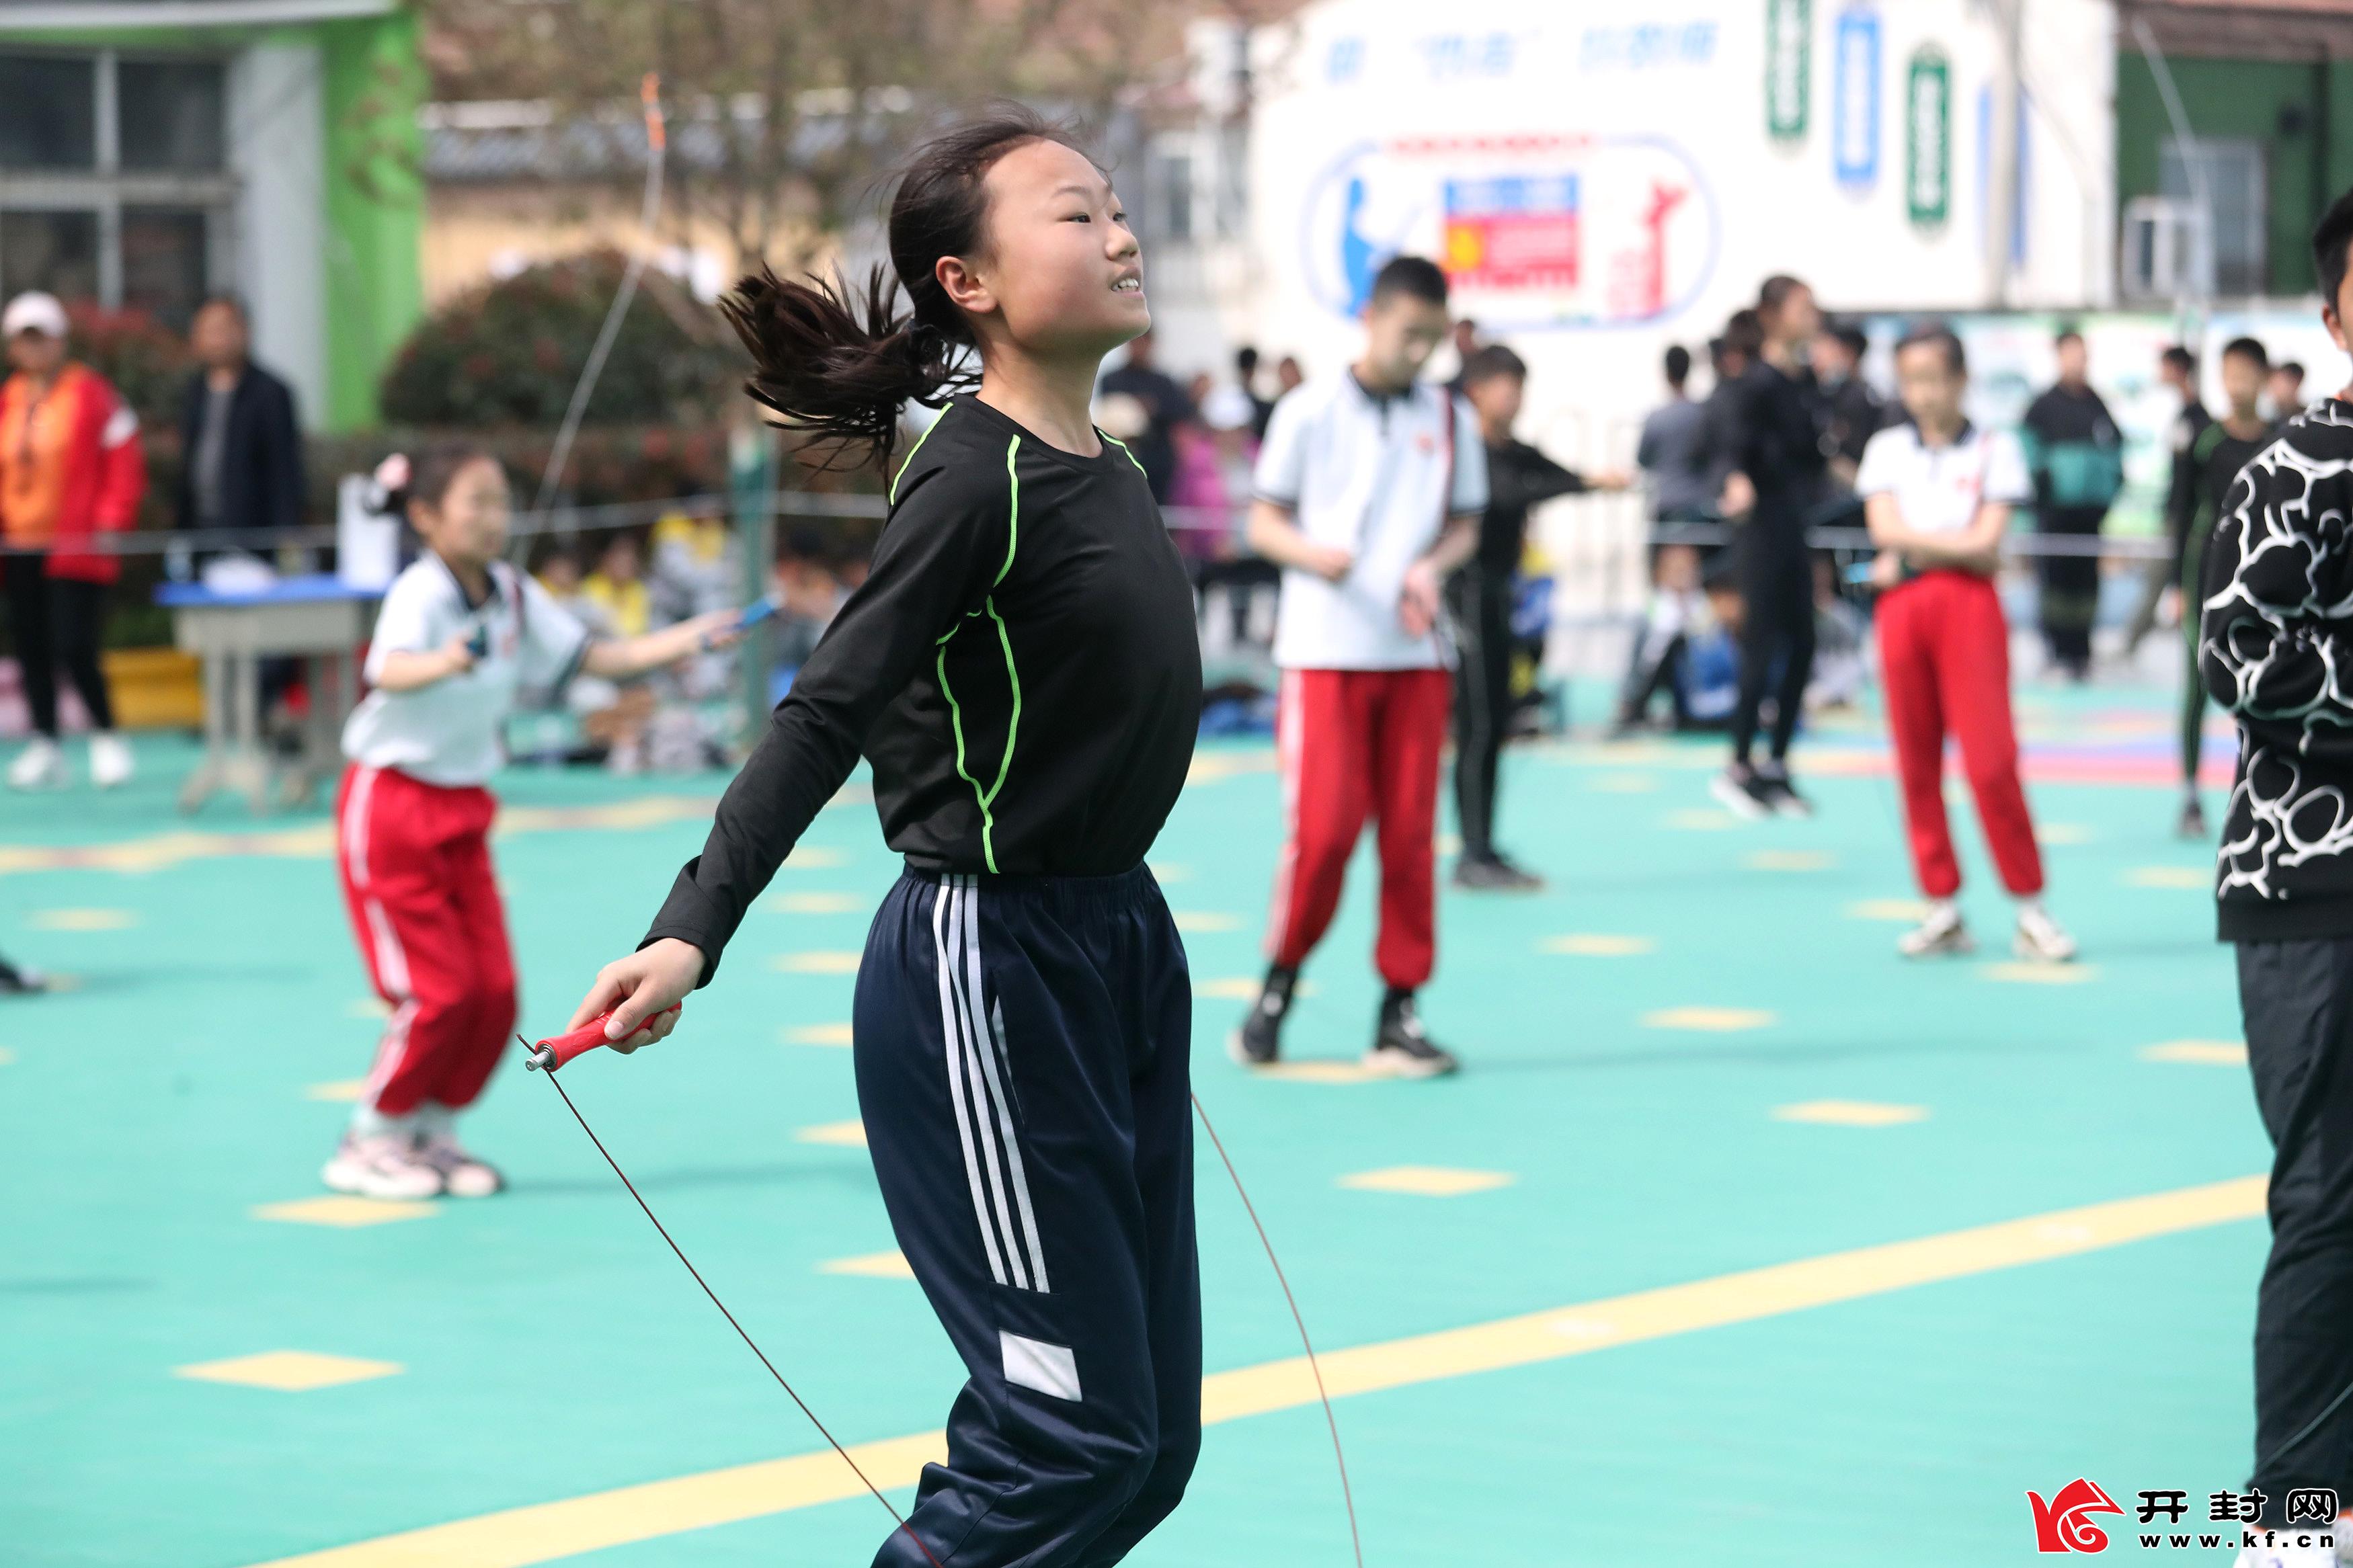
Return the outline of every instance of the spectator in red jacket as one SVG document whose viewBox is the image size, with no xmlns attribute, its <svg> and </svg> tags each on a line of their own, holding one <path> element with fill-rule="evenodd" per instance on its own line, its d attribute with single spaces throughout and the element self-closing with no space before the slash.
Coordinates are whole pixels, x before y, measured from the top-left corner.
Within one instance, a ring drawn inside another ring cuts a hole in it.
<svg viewBox="0 0 2353 1568">
<path fill-rule="evenodd" d="M 93 724 L 90 761 L 92 782 L 103 789 L 127 782 L 132 768 L 131 751 L 114 732 L 111 706 L 98 658 L 105 590 L 119 576 L 119 558 L 96 549 L 96 534 L 131 528 L 144 489 L 145 475 L 135 416 L 115 389 L 95 371 L 67 359 L 67 317 L 58 299 L 30 291 L 16 297 L 0 314 L 0 331 L 13 372 L 0 386 L 0 575 L 35 734 L 6 772 L 14 788 L 53 786 L 66 783 L 67 763 L 58 744 L 57 670 L 61 665 L 76 686 Z"/>
</svg>

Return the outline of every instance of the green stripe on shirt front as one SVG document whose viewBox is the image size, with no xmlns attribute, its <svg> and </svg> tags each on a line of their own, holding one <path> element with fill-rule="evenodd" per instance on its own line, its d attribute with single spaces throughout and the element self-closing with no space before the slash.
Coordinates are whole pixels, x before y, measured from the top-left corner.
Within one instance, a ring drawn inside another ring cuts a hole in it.
<svg viewBox="0 0 2353 1568">
<path fill-rule="evenodd" d="M 1007 625 L 995 607 L 993 595 L 984 600 L 983 612 L 996 624 L 1012 698 L 1007 736 L 997 778 L 986 789 L 969 770 L 959 702 L 951 689 L 946 671 L 946 647 L 961 626 L 961 621 L 937 640 L 936 677 L 950 708 L 958 775 L 973 787 L 982 816 L 984 858 L 988 872 L 997 873 L 993 847 L 993 805 L 1008 776 L 1016 743 L 1022 706 L 1020 684 Z M 1008 553 L 991 585 L 1000 584 L 1012 569 L 1018 549 L 1019 493 L 1017 462 L 1019 438 L 1017 435 L 1008 445 L 1007 455 L 1009 501 Z"/>
</svg>

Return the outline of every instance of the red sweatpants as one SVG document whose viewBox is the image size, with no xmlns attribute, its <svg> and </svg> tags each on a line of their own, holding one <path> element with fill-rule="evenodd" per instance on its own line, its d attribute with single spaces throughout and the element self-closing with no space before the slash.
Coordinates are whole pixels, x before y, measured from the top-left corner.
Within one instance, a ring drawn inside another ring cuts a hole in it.
<svg viewBox="0 0 2353 1568">
<path fill-rule="evenodd" d="M 1382 872 L 1376 964 L 1389 986 L 1415 989 L 1429 980 L 1435 958 L 1434 832 L 1441 752 L 1450 715 L 1452 675 L 1444 669 L 1374 670 L 1295 669 L 1284 671 L 1277 721 L 1285 814 L 1285 840 L 1275 879 L 1267 942 L 1271 962 L 1291 967 L 1301 963 L 1326 931 L 1336 910 L 1347 865 L 1369 814 L 1375 818 Z"/>
<path fill-rule="evenodd" d="M 1929 573 L 1883 595 L 1875 616 L 1892 738 L 1913 858 L 1920 887 L 1930 898 L 1950 898 L 1961 885 L 1941 787 L 1946 736 L 1955 735 L 1993 858 L 2006 889 L 2021 898 L 2041 892 L 2044 873 L 2021 781 L 2009 687 L 2007 626 L 1993 584 L 1971 574 L 1943 570 Z"/>
<path fill-rule="evenodd" d="M 338 863 L 343 893 L 364 964 L 377 992 L 394 1009 L 360 1100 L 387 1116 L 406 1115 L 426 1100 L 456 1110 L 478 1097 L 503 1052 L 518 1014 L 511 945 L 486 837 L 497 805 L 487 789 L 438 787 L 393 770 L 354 766 L 346 770 L 338 795 Z"/>
</svg>

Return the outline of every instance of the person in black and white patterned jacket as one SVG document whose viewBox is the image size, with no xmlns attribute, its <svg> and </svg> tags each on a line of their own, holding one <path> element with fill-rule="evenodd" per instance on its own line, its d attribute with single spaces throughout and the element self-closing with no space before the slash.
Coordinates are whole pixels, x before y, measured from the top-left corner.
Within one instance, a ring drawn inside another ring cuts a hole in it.
<svg viewBox="0 0 2353 1568">
<path fill-rule="evenodd" d="M 2274 1241 L 2259 1292 L 2254 1344 L 2256 1426 L 2252 1488 L 2264 1495 L 2263 1525 L 2287 1525 L 2291 1492 L 2323 1487 L 2353 1502 L 2353 388 L 2299 414 L 2245 466 L 2227 494 L 2203 567 L 2199 663 L 2204 685 L 2240 726 L 2241 754 L 2218 858 L 2219 936 L 2236 947 L 2241 1005 L 2255 1100 L 2276 1153 L 2267 1198 Z M 2347 253 L 2353 241 L 2353 190 L 2324 216 L 2314 237 L 2327 328 L 2342 348 L 2353 321 Z M 2326 1568 L 2337 1559 L 2316 1542 L 2309 1547 L 2246 1547 L 2241 1568 Z"/>
</svg>

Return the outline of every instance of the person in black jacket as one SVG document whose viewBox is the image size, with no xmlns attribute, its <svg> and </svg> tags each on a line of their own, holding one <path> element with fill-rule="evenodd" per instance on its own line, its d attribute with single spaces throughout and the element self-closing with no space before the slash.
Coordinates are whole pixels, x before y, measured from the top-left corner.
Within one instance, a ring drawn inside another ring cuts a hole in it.
<svg viewBox="0 0 2353 1568">
<path fill-rule="evenodd" d="M 2249 1485 L 2265 1499 L 2257 1526 L 2293 1523 L 2292 1501 L 2311 1488 L 2353 1497 L 2353 544 L 2343 521 L 2353 510 L 2353 403 L 2342 395 L 2300 412 L 2232 482 L 2202 563 L 2200 668 L 2207 691 L 2239 722 L 2242 747 L 2218 858 L 2219 937 L 2235 947 L 2247 1058 L 2261 1120 L 2276 1150 L 2266 1198 L 2273 1241 L 2258 1294 L 2253 1350 L 2256 1458 Z M 2353 189 L 2324 215 L 2314 237 L 2325 324 L 2340 348 L 2353 331 Z"/>
<path fill-rule="evenodd" d="M 1811 805 L 1792 784 L 1787 763 L 1815 652 L 1815 583 L 1806 532 L 1828 495 L 1826 423 L 1805 356 L 1820 321 L 1811 289 L 1796 278 L 1777 274 L 1761 286 L 1754 321 L 1762 339 L 1753 362 L 1711 406 L 1714 446 L 1728 467 L 1721 504 L 1725 516 L 1744 518 L 1736 547 L 1743 605 L 1740 691 L 1732 728 L 1733 759 L 1710 787 L 1718 800 L 1742 817 L 1811 815 Z M 1776 705 L 1767 760 L 1757 764 L 1751 757 L 1768 687 Z"/>
<path fill-rule="evenodd" d="M 1841 323 L 1819 331 L 1810 347 L 1810 363 L 1822 403 L 1831 478 L 1841 489 L 1851 490 L 1864 450 L 1873 436 L 1890 420 L 1888 405 L 1862 374 L 1862 363 L 1869 345 L 1864 332 L 1850 323 Z"/>
<path fill-rule="evenodd" d="M 2059 381 L 2030 405 L 2022 426 L 2035 486 L 2039 531 L 2085 542 L 2096 540 L 2109 508 L 2122 486 L 2122 439 L 2115 418 L 2088 381 L 2088 355 L 2083 334 L 2069 327 L 2055 338 Z M 2078 682 L 2088 679 L 2100 583 L 2100 558 L 2096 552 L 2050 554 L 2041 561 L 2041 622 L 2052 663 Z"/>
<path fill-rule="evenodd" d="M 292 530 L 302 522 L 305 497 L 303 458 L 296 401 L 287 383 L 251 361 L 249 322 L 240 300 L 218 294 L 201 305 L 191 326 L 191 347 L 201 367 L 187 383 L 181 424 L 185 458 L 175 499 L 177 527 L 185 530 Z"/>
<path fill-rule="evenodd" d="M 1530 509 L 1548 500 L 1589 489 L 1624 489 L 1628 480 L 1619 475 L 1587 477 L 1556 463 L 1511 433 L 1522 405 L 1527 365 L 1514 351 L 1499 344 L 1472 350 L 1461 370 L 1461 394 L 1478 416 L 1486 449 L 1491 500 L 1482 518 L 1477 552 L 1448 583 L 1448 603 L 1458 645 L 1454 705 L 1455 785 L 1461 847 L 1452 878 L 1459 888 L 1516 890 L 1540 889 L 1543 880 L 1507 859 L 1494 846 L 1493 829 L 1500 761 L 1514 706 L 1512 616 L 1514 583 L 1524 551 Z"/>
<path fill-rule="evenodd" d="M 2163 519 L 2174 548 L 2172 558 L 2150 560 L 2143 592 L 2126 632 L 2125 652 L 2129 659 L 2156 624 L 2169 592 L 2178 593 L 2183 586 L 2180 550 L 2197 506 L 2193 449 L 2212 416 L 2200 399 L 2199 362 L 2187 347 L 2176 343 L 2164 349 L 2159 359 L 2159 382 L 2180 398 L 2180 405 L 2168 428 L 2170 469 Z M 2179 620 L 2193 643 L 2196 616 L 2194 602 L 2183 603 Z"/>
</svg>

